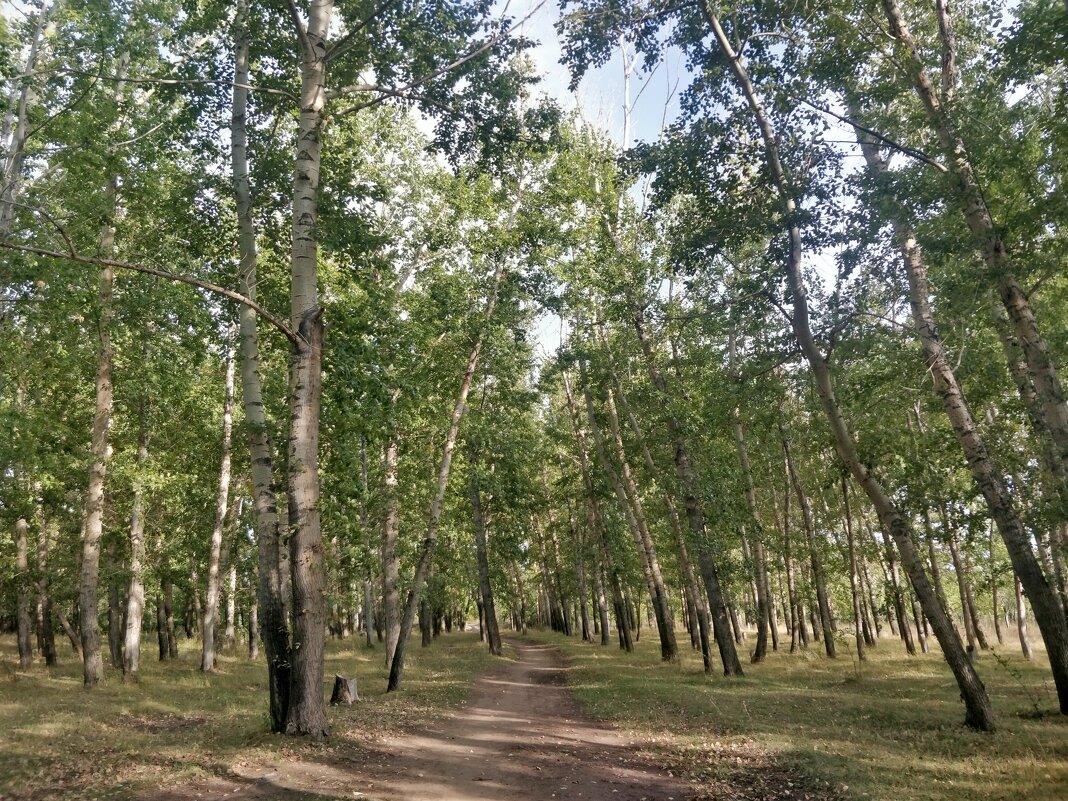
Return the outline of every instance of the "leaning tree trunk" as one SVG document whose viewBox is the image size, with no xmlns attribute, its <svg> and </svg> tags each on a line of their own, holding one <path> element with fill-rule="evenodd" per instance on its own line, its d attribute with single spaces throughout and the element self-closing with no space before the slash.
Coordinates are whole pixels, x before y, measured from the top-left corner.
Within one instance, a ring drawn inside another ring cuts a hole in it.
<svg viewBox="0 0 1068 801">
<path fill-rule="evenodd" d="M 1023 595 L 1021 582 L 1018 576 L 1014 575 L 1014 581 L 1016 605 L 1017 628 L 1023 656 L 1028 661 L 1032 660 L 1032 651 L 1029 640 L 1026 621 L 1026 608 Z"/>
<path fill-rule="evenodd" d="M 673 446 L 676 471 L 683 494 L 683 504 L 691 532 L 699 547 L 698 562 L 708 600 L 713 632 L 720 655 L 725 676 L 742 676 L 743 671 L 732 636 L 728 614 L 719 578 L 718 567 L 709 547 L 705 526 L 704 514 L 699 498 L 700 492 L 697 479 L 679 421 L 673 414 L 667 414 L 666 421 L 670 441 Z M 632 303 L 632 319 L 652 384 L 666 404 L 671 398 L 666 380 L 656 363 L 653 347 L 646 330 L 643 312 L 637 305 Z"/>
<path fill-rule="evenodd" d="M 927 268 L 914 233 L 902 214 L 894 214 L 892 220 L 908 281 L 912 316 L 930 374 L 973 477 L 983 495 L 990 513 L 1006 546 L 1014 568 L 1026 590 L 1045 644 L 1058 695 L 1062 714 L 1068 714 L 1068 622 L 1058 596 L 1044 574 L 1031 546 L 1031 537 L 1004 480 L 1004 475 L 978 431 L 939 334 L 931 302 Z M 879 177 L 886 173 L 886 164 L 874 143 L 858 131 L 858 138 L 870 170 Z M 974 602 L 965 577 L 961 574 L 962 605 L 983 648 L 987 646 L 979 628 Z M 970 174 L 965 155 L 958 169 Z M 1037 390 L 1040 381 L 1029 358 Z M 893 0 L 887 0 L 888 13 L 892 18 Z M 1045 409 L 1047 416 L 1054 412 L 1048 402 Z M 1055 371 L 1045 375 L 1051 380 L 1057 379 Z M 1000 266 L 1005 267 L 1002 246 Z M 954 559 L 963 567 L 954 548 Z M 1065 405 L 1062 392 L 1059 406 Z M 1017 322 L 1017 337 L 1022 333 Z M 1031 332 L 1037 337 L 1037 328 Z"/>
<path fill-rule="evenodd" d="M 788 227 L 790 246 L 786 267 L 786 276 L 793 306 L 792 325 L 796 339 L 812 370 L 821 404 L 831 429 L 839 456 L 869 497 L 885 529 L 893 538 L 901 554 L 903 563 L 960 689 L 966 708 L 966 722 L 973 727 L 989 731 L 994 729 L 993 711 L 986 690 L 974 669 L 945 611 L 939 604 L 915 547 L 909 523 L 898 508 L 892 497 L 860 458 L 855 441 L 838 404 L 830 367 L 812 335 L 806 289 L 801 270 L 803 244 L 798 219 L 799 211 L 779 155 L 777 135 L 757 95 L 741 57 L 734 49 L 707 0 L 701 0 L 704 14 L 748 104 L 762 135 L 767 164 L 782 205 L 783 217 Z"/>
<path fill-rule="evenodd" d="M 700 589 L 685 540 L 685 536 L 675 500 L 651 454 L 636 415 L 630 405 L 621 381 L 617 373 L 607 339 L 602 334 L 602 340 L 608 356 L 608 362 L 620 405 L 628 420 L 629 426 L 640 449 L 646 469 L 661 488 L 670 526 L 676 546 L 679 569 L 684 582 L 688 605 L 692 601 L 705 672 L 712 672 L 712 658 L 710 640 L 710 623 L 708 609 Z"/>
<path fill-rule="evenodd" d="M 202 621 L 202 641 L 201 670 L 207 672 L 214 670 L 217 658 L 215 640 L 219 608 L 221 580 L 220 573 L 224 531 L 228 508 L 231 473 L 231 445 L 233 414 L 235 365 L 234 353 L 232 349 L 227 352 L 225 372 L 225 393 L 222 423 L 222 453 L 216 498 L 214 522 L 210 540 L 207 589 Z"/>
<path fill-rule="evenodd" d="M 1039 329 L 1028 293 L 1016 277 L 1005 243 L 1003 230 L 996 226 L 977 178 L 965 143 L 947 107 L 952 105 L 957 80 L 956 45 L 948 4 L 936 4 L 942 48 L 942 93 L 940 97 L 925 67 L 897 0 L 881 0 L 891 34 L 904 52 L 903 66 L 907 70 L 946 159 L 946 177 L 962 211 L 969 230 L 980 244 L 982 256 L 997 285 L 998 293 L 1011 321 L 1015 335 L 1024 357 L 1037 399 L 1043 411 L 1041 420 L 1054 444 L 1061 464 L 1068 465 L 1068 404 L 1056 364 Z M 1068 713 L 1068 678 L 1059 661 L 1068 658 L 1068 633 L 1053 631 L 1051 658 L 1057 661 L 1054 673 L 1063 712 Z M 1052 613 L 1031 567 L 1026 566 L 1020 577 L 1033 603 L 1037 623 Z M 1007 542 L 1011 558 L 1018 547 Z"/>
<path fill-rule="evenodd" d="M 127 594 L 125 641 L 123 657 L 123 681 L 136 682 L 139 678 L 141 637 L 145 600 L 144 575 L 145 545 L 144 500 L 144 472 L 148 458 L 149 414 L 147 398 L 142 397 L 140 405 L 138 444 L 129 531 L 131 555 L 130 560 L 130 576 Z M 142 359 L 146 356 L 147 347 L 142 350 Z"/>
<path fill-rule="evenodd" d="M 289 694 L 289 633 L 279 565 L 279 527 L 273 457 L 262 395 L 257 320 L 255 311 L 243 303 L 238 310 L 240 342 L 242 396 L 255 506 L 258 576 L 257 590 L 259 622 L 267 663 L 271 731 L 280 732 L 285 728 Z M 258 277 L 256 233 L 253 221 L 247 145 L 247 122 L 249 71 L 248 0 L 239 0 L 235 23 L 235 64 L 232 100 L 231 138 L 232 176 L 238 225 L 238 245 L 240 257 L 237 279 L 238 291 L 246 297 L 256 300 Z"/>
<path fill-rule="evenodd" d="M 483 318 L 483 329 L 478 335 L 469 356 L 451 418 L 438 471 L 436 493 L 431 504 L 427 530 L 401 620 L 400 634 L 391 665 L 387 691 L 393 691 L 399 688 L 403 672 L 406 641 L 411 631 L 420 598 L 436 547 L 441 515 L 451 467 L 453 453 L 471 384 L 478 364 L 484 338 L 492 318 L 504 272 L 503 261 L 497 264 Z"/>
<path fill-rule="evenodd" d="M 655 574 L 652 565 L 655 549 L 651 555 L 648 549 L 653 544 L 640 509 L 640 504 L 621 449 L 621 440 L 616 441 L 617 457 L 622 459 L 627 478 L 621 479 L 609 457 L 601 430 L 596 420 L 592 398 L 586 377 L 584 364 L 580 363 L 584 395 L 590 429 L 598 459 L 614 490 L 618 501 L 632 535 L 650 596 L 653 600 L 661 646 L 661 658 L 666 661 L 676 661 L 678 657 L 676 640 L 670 622 L 670 612 L 662 575 L 657 582 L 658 564 Z M 628 496 L 628 489 L 635 494 Z M 624 480 L 630 485 L 624 487 Z"/>
<path fill-rule="evenodd" d="M 809 552 L 812 577 L 815 586 L 819 615 L 826 654 L 830 658 L 836 658 L 836 649 L 830 607 L 823 568 L 816 542 L 811 504 L 801 484 L 799 475 L 793 460 L 789 438 L 780 421 L 779 430 L 787 468 L 791 483 L 802 511 L 802 520 Z"/>
</svg>

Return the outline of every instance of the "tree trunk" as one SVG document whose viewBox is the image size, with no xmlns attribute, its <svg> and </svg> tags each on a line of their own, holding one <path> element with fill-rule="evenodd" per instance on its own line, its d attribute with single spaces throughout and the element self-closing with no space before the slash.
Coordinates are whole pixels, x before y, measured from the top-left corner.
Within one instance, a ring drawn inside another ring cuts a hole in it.
<svg viewBox="0 0 1068 801">
<path fill-rule="evenodd" d="M 673 446 L 676 471 L 683 493 L 683 503 L 692 535 L 699 547 L 698 561 L 708 599 L 713 632 L 719 650 L 725 676 L 742 676 L 743 672 L 732 636 L 726 607 L 720 583 L 717 564 L 709 549 L 703 510 L 700 504 L 698 483 L 679 422 L 673 414 L 666 415 L 669 438 Z M 666 405 L 670 406 L 670 395 L 666 380 L 656 363 L 654 351 L 645 328 L 643 312 L 640 307 L 632 303 L 631 308 L 633 322 L 642 350 L 651 382 Z"/>
<path fill-rule="evenodd" d="M 1023 595 L 1021 582 L 1018 576 L 1014 575 L 1014 581 L 1016 605 L 1017 628 L 1023 656 L 1028 661 L 1032 661 L 1032 650 L 1029 641 L 1026 620 L 1026 608 Z"/>
<path fill-rule="evenodd" d="M 144 575 L 145 542 L 144 503 L 144 472 L 148 458 L 149 413 L 147 396 L 140 400 L 139 429 L 129 533 L 131 554 L 129 583 L 127 593 L 125 640 L 123 660 L 123 681 L 139 681 L 140 654 L 142 627 L 145 602 Z M 147 344 L 142 351 L 143 360 L 147 355 Z"/>
<path fill-rule="evenodd" d="M 27 670 L 33 663 L 31 607 L 31 579 L 29 571 L 29 555 L 28 542 L 29 524 L 26 519 L 20 517 L 15 524 L 17 608 L 17 641 L 20 669 Z"/>
<path fill-rule="evenodd" d="M 417 607 L 435 550 L 446 488 L 451 468 L 452 456 L 473 377 L 477 366 L 487 328 L 492 318 L 504 272 L 504 262 L 498 262 L 483 317 L 483 328 L 478 335 L 469 356 L 452 415 L 438 471 L 436 492 L 431 505 L 427 530 L 401 620 L 400 635 L 391 665 L 387 691 L 393 691 L 399 688 L 403 672 L 406 641 L 411 631 Z"/>
<path fill-rule="evenodd" d="M 400 615 L 399 572 L 400 567 L 398 549 L 400 514 L 399 500 L 397 496 L 399 445 L 396 431 L 392 431 L 386 445 L 384 456 L 384 482 L 385 510 L 381 551 L 381 560 L 386 667 L 391 667 L 400 634 Z M 391 393 L 391 408 L 395 408 L 399 390 L 393 389 Z"/>
<path fill-rule="evenodd" d="M 822 563 L 815 538 L 814 524 L 810 502 L 802 487 L 799 476 L 793 461 L 789 439 L 780 421 L 779 427 L 787 468 L 794 491 L 797 496 L 802 512 L 802 518 L 809 552 L 813 583 L 815 587 L 819 614 L 826 654 L 830 658 L 836 658 L 836 649 L 830 607 Z"/>
<path fill-rule="evenodd" d="M 157 638 L 159 661 L 166 661 L 169 656 L 169 645 L 167 631 L 167 620 L 162 591 L 156 593 L 156 616 Z"/>
<path fill-rule="evenodd" d="M 285 727 L 289 694 L 289 634 L 279 566 L 279 523 L 273 458 L 262 394 L 256 312 L 245 305 L 238 308 L 240 340 L 242 396 L 255 506 L 258 576 L 257 597 L 268 675 L 269 709 L 272 732 L 282 732 Z M 248 0 L 238 0 L 235 24 L 235 63 L 232 99 L 231 139 L 232 176 L 239 232 L 238 241 L 240 259 L 237 278 L 238 292 L 253 300 L 257 297 L 258 263 L 255 226 L 253 222 L 247 146 L 247 122 L 249 71 Z"/>
<path fill-rule="evenodd" d="M 848 478 L 843 474 L 841 478 L 841 487 L 843 502 L 843 520 L 846 532 L 848 552 L 848 560 L 850 572 L 850 585 L 853 607 L 855 641 L 858 659 L 862 661 L 866 660 L 864 628 L 864 621 L 859 589 L 856 546 L 852 523 L 852 515 L 849 502 L 848 489 Z"/>
<path fill-rule="evenodd" d="M 56 607 L 56 615 L 61 627 L 68 638 L 70 642 L 72 650 L 75 654 L 81 655 L 81 644 L 78 634 L 73 628 L 64 610 Z"/>
<path fill-rule="evenodd" d="M 931 303 L 927 269 L 913 231 L 899 218 L 895 218 L 894 227 L 909 282 L 912 315 L 935 386 L 971 472 L 1004 541 L 1014 567 L 1026 589 L 1046 646 L 1062 714 L 1068 714 L 1068 624 L 1064 609 L 1034 556 L 1028 531 L 999 469 L 978 430 L 939 336 Z M 918 92 L 924 100 L 957 176 L 961 197 L 974 203 L 966 213 L 973 233 L 984 238 L 984 255 L 990 268 L 999 271 L 1003 300 L 1013 320 L 1016 331 L 1063 463 L 1068 457 L 1068 411 L 1055 367 L 1038 332 L 1028 300 L 1008 272 L 1008 262 L 1001 236 L 995 231 L 981 194 L 977 189 L 965 149 L 943 112 L 921 66 L 915 78 Z M 913 56 L 911 41 L 895 0 L 883 0 L 889 21 Z M 870 168 L 878 175 L 886 170 L 875 144 L 858 135 Z M 962 584 L 977 637 L 981 632 L 967 581 Z M 985 636 L 979 642 L 986 649 Z"/>
<path fill-rule="evenodd" d="M 217 659 L 215 639 L 218 617 L 221 584 L 220 565 L 223 546 L 223 538 L 228 509 L 231 472 L 231 450 L 235 373 L 234 349 L 228 349 L 225 366 L 224 401 L 222 420 L 222 455 L 217 490 L 214 522 L 210 540 L 207 589 L 202 621 L 202 645 L 201 670 L 208 673 L 214 669 Z"/>
<path fill-rule="evenodd" d="M 756 599 L 757 629 L 757 640 L 751 659 L 752 664 L 761 662 L 766 658 L 769 625 L 774 617 L 769 600 L 770 592 L 767 576 L 762 532 L 760 527 L 755 490 L 741 418 L 740 410 L 736 405 L 733 410 L 732 424 L 736 448 L 745 488 L 746 503 L 752 525 L 750 555 Z"/>
<path fill-rule="evenodd" d="M 482 506 L 478 475 L 478 454 L 473 444 L 469 447 L 470 457 L 470 495 L 473 518 L 481 604 L 480 608 L 485 617 L 487 640 L 490 653 L 497 656 L 502 656 L 502 648 L 489 572 L 486 521 Z"/>
<path fill-rule="evenodd" d="M 53 606 L 50 592 L 48 570 L 48 560 L 50 548 L 55 532 L 55 525 L 52 521 L 44 519 L 43 514 L 40 518 L 40 527 L 37 544 L 38 596 L 40 649 L 47 665 L 51 667 L 57 665 L 57 656 L 53 623 Z"/>
<path fill-rule="evenodd" d="M 757 96 L 740 55 L 736 53 L 707 1 L 702 0 L 702 9 L 760 128 L 768 167 L 782 205 L 783 217 L 789 229 L 790 250 L 787 262 L 786 276 L 793 307 L 791 323 L 798 343 L 812 369 L 821 403 L 831 429 L 839 456 L 869 497 L 886 531 L 890 533 L 898 547 L 907 572 L 957 682 L 966 706 L 966 722 L 973 727 L 988 731 L 994 728 L 993 712 L 985 689 L 969 660 L 944 610 L 940 607 L 914 546 L 910 526 L 892 498 L 859 457 L 855 442 L 843 416 L 835 392 L 830 367 L 816 343 L 811 331 L 806 289 L 801 271 L 802 237 L 798 222 L 798 208 L 780 159 L 776 133 Z"/>
<path fill-rule="evenodd" d="M 604 438 L 596 419 L 584 363 L 579 363 L 589 426 L 598 458 L 614 490 L 632 536 L 649 593 L 653 599 L 661 648 L 661 658 L 665 661 L 678 661 L 677 648 L 666 591 L 652 540 L 647 528 L 636 487 L 631 476 L 622 444 L 615 408 L 609 393 L 609 405 L 617 462 L 622 465 L 622 479 L 609 457 Z"/>
<path fill-rule="evenodd" d="M 882 0 L 891 34 L 906 53 L 904 63 L 944 153 L 950 190 L 956 197 L 970 231 L 980 243 L 982 256 L 997 286 L 1001 301 L 1011 319 L 1014 333 L 1023 354 L 1042 415 L 1040 420 L 1054 443 L 1060 464 L 1068 464 L 1068 405 L 1056 365 L 1040 332 L 1028 294 L 1014 274 L 1002 232 L 995 224 L 974 171 L 967 148 L 946 106 L 951 102 L 955 83 L 955 45 L 947 4 L 937 8 L 943 48 L 943 98 L 939 96 L 929 76 L 896 0 Z M 1023 567 L 1019 574 L 1031 601 L 1049 653 L 1063 713 L 1068 713 L 1068 627 L 1061 620 L 1062 631 L 1056 631 L 1056 624 L 1044 618 L 1053 614 L 1046 595 L 1011 527 L 1006 542 L 1015 567 L 1018 559 Z M 1003 486 L 1000 490 L 997 513 L 1002 514 L 1004 505 L 1013 505 Z M 1000 474 L 995 472 L 986 482 L 1001 483 Z M 972 446 L 986 451 L 977 436 Z M 974 475 L 977 469 L 987 471 L 983 466 L 970 463 Z M 999 521 L 1002 538 L 1008 534 Z M 989 504 L 992 499 L 980 483 Z"/>
<path fill-rule="evenodd" d="M 120 563 L 114 541 L 110 537 L 106 548 L 107 566 L 108 571 L 106 577 L 108 592 L 108 624 L 107 633 L 109 652 L 109 659 L 112 667 L 121 670 L 123 665 L 123 644 L 122 603 L 118 576 L 120 572 Z"/>
<path fill-rule="evenodd" d="M 588 606 L 588 590 L 587 585 L 584 552 L 584 544 L 578 527 L 575 523 L 573 505 L 570 497 L 566 498 L 569 530 L 575 555 L 575 566 L 579 597 L 579 605 L 582 640 L 586 642 L 592 642 L 593 634 Z"/>
</svg>

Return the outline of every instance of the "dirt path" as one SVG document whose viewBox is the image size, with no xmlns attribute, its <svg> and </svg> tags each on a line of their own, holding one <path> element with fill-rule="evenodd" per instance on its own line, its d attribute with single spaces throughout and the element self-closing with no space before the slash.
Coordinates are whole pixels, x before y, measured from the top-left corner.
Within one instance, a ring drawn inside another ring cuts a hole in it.
<svg viewBox="0 0 1068 801">
<path fill-rule="evenodd" d="M 553 646 L 513 642 L 519 659 L 500 662 L 498 668 L 476 680 L 467 705 L 428 730 L 376 743 L 374 749 L 341 761 L 335 752 L 330 761 L 303 761 L 272 766 L 270 770 L 246 768 L 230 780 L 216 780 L 151 797 L 160 801 L 225 798 L 246 801 L 292 801 L 317 798 L 360 798 L 387 801 L 545 801 L 552 798 L 594 801 L 687 801 L 695 795 L 688 784 L 669 776 L 638 757 L 624 735 L 585 718 L 564 683 L 563 658 Z"/>
</svg>

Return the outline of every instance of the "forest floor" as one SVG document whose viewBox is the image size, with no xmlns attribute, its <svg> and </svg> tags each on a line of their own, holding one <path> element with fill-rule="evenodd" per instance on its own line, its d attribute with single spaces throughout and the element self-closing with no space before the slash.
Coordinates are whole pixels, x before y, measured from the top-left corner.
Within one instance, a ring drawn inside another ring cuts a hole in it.
<svg viewBox="0 0 1068 801">
<path fill-rule="evenodd" d="M 219 671 L 209 677 L 197 672 L 195 643 L 186 643 L 178 663 L 145 661 L 142 683 L 126 687 L 112 670 L 106 685 L 87 694 L 80 686 L 80 664 L 66 648 L 59 668 L 16 671 L 12 637 L 0 638 L 0 801 L 72 801 L 78 799 L 293 801 L 346 798 L 424 801 L 525 801 L 536 799 L 704 799 L 748 801 L 868 799 L 922 801 L 1063 800 L 1068 797 L 1068 721 L 1060 718 L 1041 650 L 1029 664 L 1009 646 L 978 656 L 978 666 L 998 712 L 998 734 L 968 732 L 951 677 L 939 656 L 906 657 L 899 643 L 884 639 L 865 664 L 855 663 L 842 642 L 839 660 L 823 659 L 817 645 L 799 654 L 776 653 L 741 679 L 707 678 L 689 647 L 679 665 L 661 664 L 657 644 L 646 632 L 633 655 L 542 632 L 511 639 L 503 659 L 490 658 L 474 632 L 439 637 L 431 648 L 411 650 L 404 692 L 386 695 L 381 648 L 367 650 L 359 640 L 330 643 L 326 672 L 357 676 L 362 703 L 330 709 L 332 736 L 325 746 L 265 733 L 263 664 L 235 655 L 224 657 Z"/>
<path fill-rule="evenodd" d="M 1045 652 L 1038 642 L 1032 663 L 1024 660 L 1015 641 L 977 655 L 976 666 L 991 695 L 999 728 L 995 734 L 981 734 L 963 727 L 964 712 L 956 686 L 939 652 L 910 658 L 899 640 L 886 633 L 865 663 L 857 663 L 851 637 L 838 643 L 838 659 L 826 660 L 819 642 L 796 654 L 773 653 L 759 666 L 744 661 L 745 678 L 705 677 L 698 652 L 691 651 L 685 632 L 678 632 L 684 655 L 679 665 L 662 664 L 655 632 L 643 631 L 635 653 L 627 655 L 614 646 L 601 648 L 549 633 L 534 634 L 539 641 L 553 644 L 567 655 L 567 684 L 587 714 L 620 728 L 636 742 L 645 743 L 651 758 L 702 787 L 702 798 L 738 801 L 846 798 L 886 801 L 1064 801 L 1068 798 L 1068 719 L 1060 715 Z M 753 636 L 742 649 L 747 657 Z"/>
</svg>

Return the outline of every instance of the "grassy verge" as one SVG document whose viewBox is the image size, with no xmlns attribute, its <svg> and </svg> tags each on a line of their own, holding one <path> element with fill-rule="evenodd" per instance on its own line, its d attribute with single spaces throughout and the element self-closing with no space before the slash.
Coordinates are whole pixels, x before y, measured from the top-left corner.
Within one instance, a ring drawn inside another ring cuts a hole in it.
<svg viewBox="0 0 1068 801">
<path fill-rule="evenodd" d="M 153 660 L 154 650 L 147 650 L 139 685 L 123 685 L 120 673 L 109 669 L 106 685 L 88 692 L 81 687 L 81 664 L 61 642 L 61 664 L 52 670 L 40 665 L 19 673 L 12 637 L 0 638 L 0 799 L 7 801 L 125 799 L 136 793 L 178 783 L 200 775 L 226 772 L 233 764 L 300 756 L 302 751 L 344 750 L 425 722 L 464 702 L 473 680 L 488 664 L 489 656 L 478 646 L 477 633 L 443 635 L 430 649 L 410 648 L 403 692 L 385 695 L 386 671 L 381 647 L 368 650 L 356 639 L 328 644 L 326 678 L 332 684 L 334 672 L 357 677 L 362 703 L 329 710 L 332 738 L 323 746 L 267 733 L 265 665 L 237 655 L 221 657 L 219 671 L 209 676 L 198 672 L 198 645 L 184 642 L 180 660 L 163 664 Z"/>
<path fill-rule="evenodd" d="M 1025 663 L 1018 650 L 1007 646 L 979 656 L 976 663 L 998 713 L 999 732 L 990 736 L 963 727 L 963 711 L 953 679 L 939 654 L 908 658 L 900 644 L 884 638 L 867 663 L 855 663 L 843 645 L 838 660 L 822 659 L 818 644 L 801 654 L 775 653 L 762 665 L 745 665 L 746 678 L 731 680 L 703 675 L 699 659 L 688 647 L 680 666 L 663 665 L 655 639 L 644 635 L 633 655 L 540 632 L 535 637 L 559 645 L 569 658 L 568 683 L 588 714 L 631 730 L 662 760 L 698 781 L 712 798 L 850 798 L 892 801 L 993 801 L 997 800 L 1062 801 L 1068 797 L 1068 720 L 1056 714 L 1056 700 L 1043 651 L 1036 651 L 1034 663 Z"/>
</svg>

